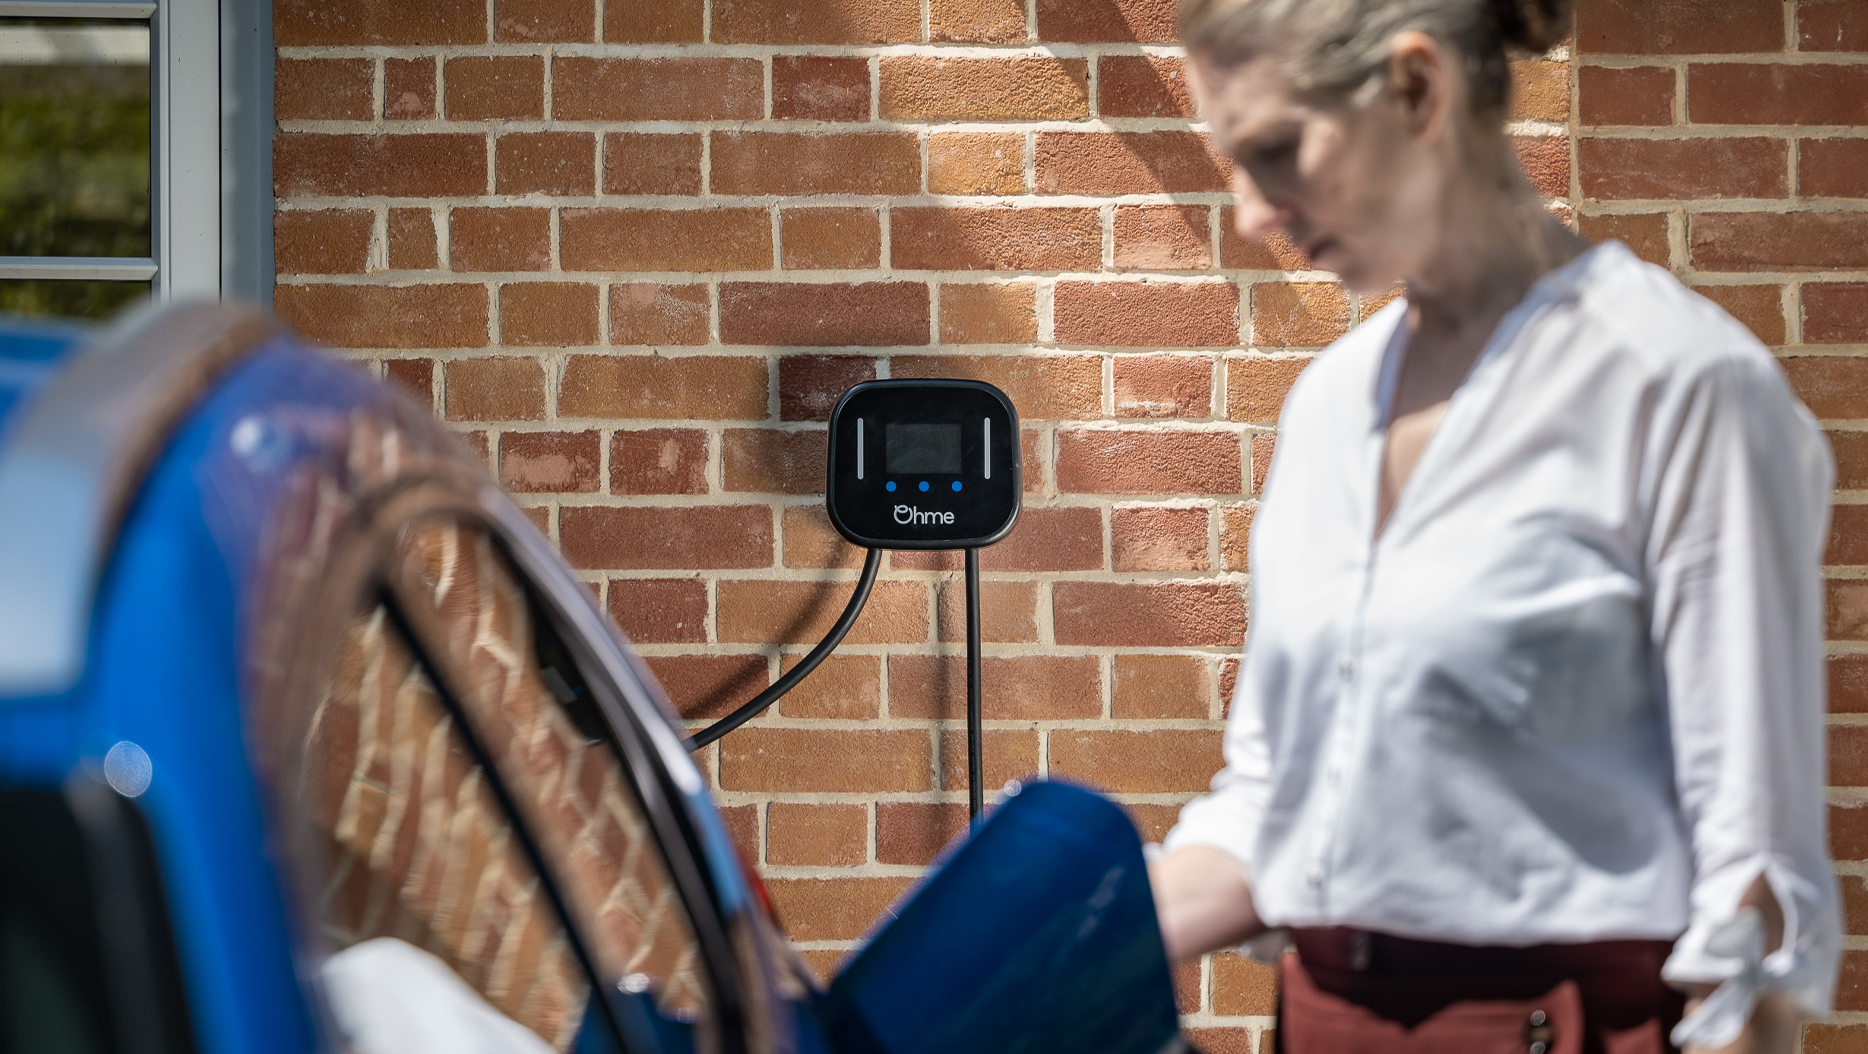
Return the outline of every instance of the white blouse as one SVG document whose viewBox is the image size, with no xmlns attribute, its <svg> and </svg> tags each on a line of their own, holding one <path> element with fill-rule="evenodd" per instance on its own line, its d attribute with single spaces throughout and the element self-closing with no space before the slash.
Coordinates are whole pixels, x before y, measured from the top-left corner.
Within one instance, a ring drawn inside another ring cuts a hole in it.
<svg viewBox="0 0 1868 1054">
<path fill-rule="evenodd" d="M 1246 865 L 1260 916 L 1272 926 L 1351 926 L 1424 939 L 1494 945 L 1680 937 L 1664 974 L 1672 982 L 1723 982 L 1724 1032 L 1743 1019 L 1759 986 L 1784 987 L 1812 1014 L 1829 1010 L 1842 941 L 1838 899 L 1826 848 L 1822 561 L 1833 472 L 1826 441 L 1766 349 L 1721 310 L 1611 241 L 1544 278 L 1503 322 L 1456 393 L 1378 537 L 1374 526 L 1387 411 L 1405 346 L 1405 303 L 1394 303 L 1334 344 L 1304 371 L 1284 405 L 1275 460 L 1251 536 L 1251 628 L 1212 791 L 1186 806 L 1165 847 L 1210 844 Z M 1764 957 L 1737 901 L 1761 872 L 1786 910 L 1785 945 Z"/>
</svg>

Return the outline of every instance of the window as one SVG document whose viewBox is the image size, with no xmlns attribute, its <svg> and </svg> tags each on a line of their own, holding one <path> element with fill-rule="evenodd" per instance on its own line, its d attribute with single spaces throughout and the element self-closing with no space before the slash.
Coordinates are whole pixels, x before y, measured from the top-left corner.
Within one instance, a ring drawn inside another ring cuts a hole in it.
<svg viewBox="0 0 1868 1054">
<path fill-rule="evenodd" d="M 147 292 L 163 300 L 234 292 L 264 300 L 270 285 L 270 167 L 260 143 L 271 138 L 270 16 L 265 4 L 229 4 L 225 14 L 216 0 L 0 0 L 0 312 L 100 319 Z"/>
</svg>

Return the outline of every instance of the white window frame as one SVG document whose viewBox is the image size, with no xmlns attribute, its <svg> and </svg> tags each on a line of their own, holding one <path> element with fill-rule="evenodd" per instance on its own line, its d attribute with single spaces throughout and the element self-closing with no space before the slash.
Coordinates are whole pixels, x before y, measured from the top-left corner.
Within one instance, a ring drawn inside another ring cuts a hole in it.
<svg viewBox="0 0 1868 1054">
<path fill-rule="evenodd" d="M 236 294 L 269 303 L 272 277 L 270 148 L 273 80 L 270 2 L 259 0 L 0 0 L 0 17 L 50 17 L 147 21 L 151 31 L 151 258 L 0 257 L 0 279 L 148 280 L 157 301 Z"/>
</svg>

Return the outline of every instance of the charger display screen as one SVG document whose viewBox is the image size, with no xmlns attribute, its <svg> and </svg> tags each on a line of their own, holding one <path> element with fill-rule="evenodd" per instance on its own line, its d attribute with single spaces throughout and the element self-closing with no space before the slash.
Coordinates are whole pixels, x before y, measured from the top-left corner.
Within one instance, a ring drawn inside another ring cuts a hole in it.
<svg viewBox="0 0 1868 1054">
<path fill-rule="evenodd" d="M 906 423 L 888 422 L 885 427 L 885 470 L 891 474 L 957 474 L 961 472 L 962 458 L 962 425 L 946 423 Z"/>
</svg>

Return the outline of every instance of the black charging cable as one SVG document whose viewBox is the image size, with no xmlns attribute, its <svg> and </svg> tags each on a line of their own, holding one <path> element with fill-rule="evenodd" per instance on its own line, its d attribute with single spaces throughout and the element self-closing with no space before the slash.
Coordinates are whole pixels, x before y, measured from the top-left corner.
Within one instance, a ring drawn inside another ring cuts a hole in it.
<svg viewBox="0 0 1868 1054">
<path fill-rule="evenodd" d="M 767 709 L 819 665 L 840 643 L 857 619 L 871 591 L 878 573 L 882 550 L 870 548 L 867 554 L 860 578 L 843 614 L 822 641 L 795 666 L 769 687 L 725 717 L 694 735 L 688 742 L 689 751 L 698 750 L 714 742 Z"/>
<path fill-rule="evenodd" d="M 983 807 L 983 749 L 981 679 L 981 649 L 979 563 L 978 548 L 967 548 L 965 552 L 965 585 L 967 628 L 967 722 L 969 777 L 969 823 L 977 826 Z"/>
</svg>

